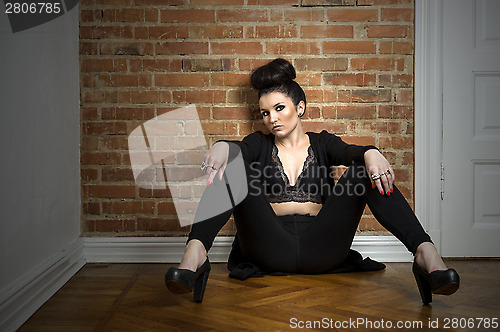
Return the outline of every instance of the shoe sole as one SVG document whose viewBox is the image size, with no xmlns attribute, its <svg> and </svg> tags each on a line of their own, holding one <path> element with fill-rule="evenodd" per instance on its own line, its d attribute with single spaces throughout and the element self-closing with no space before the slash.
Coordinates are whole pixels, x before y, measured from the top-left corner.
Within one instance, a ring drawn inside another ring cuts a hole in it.
<svg viewBox="0 0 500 332">
<path fill-rule="evenodd" d="M 451 295 L 457 291 L 459 287 L 459 283 L 457 282 L 454 282 L 447 284 L 433 291 L 434 294 L 445 295 Z"/>
<path fill-rule="evenodd" d="M 172 293 L 177 294 L 188 293 L 192 291 L 193 290 L 185 285 L 173 280 L 169 280 L 165 282 L 167 287 Z"/>
</svg>

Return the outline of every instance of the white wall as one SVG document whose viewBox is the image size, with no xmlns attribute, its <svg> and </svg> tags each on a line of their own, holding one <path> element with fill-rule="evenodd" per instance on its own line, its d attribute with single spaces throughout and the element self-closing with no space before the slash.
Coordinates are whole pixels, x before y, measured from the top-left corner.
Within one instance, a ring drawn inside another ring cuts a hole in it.
<svg viewBox="0 0 500 332">
<path fill-rule="evenodd" d="M 8 300 L 11 293 L 40 273 L 54 265 L 75 242 L 79 240 L 80 228 L 79 123 L 79 70 L 78 47 L 78 6 L 64 15 L 43 25 L 24 31 L 12 33 L 4 9 L 0 14 L 0 217 L 0 317 L 3 313 L 1 306 Z"/>
</svg>

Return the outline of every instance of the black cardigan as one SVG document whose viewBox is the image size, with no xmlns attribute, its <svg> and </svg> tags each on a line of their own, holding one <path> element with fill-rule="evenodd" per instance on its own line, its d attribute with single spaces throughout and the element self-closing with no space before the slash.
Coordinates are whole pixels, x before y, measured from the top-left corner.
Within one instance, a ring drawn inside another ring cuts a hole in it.
<svg viewBox="0 0 500 332">
<path fill-rule="evenodd" d="M 364 163 L 364 153 L 370 149 L 377 149 L 373 146 L 361 146 L 346 143 L 339 137 L 324 130 L 319 133 L 309 132 L 306 133 L 310 139 L 311 146 L 316 157 L 320 167 L 327 167 L 343 165 L 348 166 L 354 162 L 360 162 Z M 274 141 L 274 134 L 263 134 L 260 130 L 247 136 L 241 141 L 224 140 L 227 142 L 235 143 L 240 148 L 244 160 L 249 163 L 254 163 L 253 165 L 261 170 L 260 174 L 264 174 L 263 170 L 265 166 L 271 165 L 272 161 L 272 152 Z M 328 177 L 327 181 L 332 188 L 334 184 L 334 178 Z M 325 192 L 322 197 L 322 201 L 325 202 L 328 192 Z"/>
</svg>

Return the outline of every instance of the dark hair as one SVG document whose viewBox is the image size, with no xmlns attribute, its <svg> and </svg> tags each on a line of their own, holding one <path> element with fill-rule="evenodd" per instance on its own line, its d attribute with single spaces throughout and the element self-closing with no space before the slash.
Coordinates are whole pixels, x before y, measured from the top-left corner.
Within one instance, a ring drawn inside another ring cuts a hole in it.
<svg viewBox="0 0 500 332">
<path fill-rule="evenodd" d="M 298 83 L 293 80 L 296 78 L 296 72 L 292 64 L 288 61 L 282 58 L 278 58 L 258 68 L 253 71 L 251 77 L 251 83 L 254 88 L 258 90 L 258 95 L 259 99 L 263 95 L 272 92 L 281 92 L 291 98 L 294 105 L 298 105 L 300 101 L 304 101 L 306 104 L 306 97 L 304 92 Z"/>
</svg>

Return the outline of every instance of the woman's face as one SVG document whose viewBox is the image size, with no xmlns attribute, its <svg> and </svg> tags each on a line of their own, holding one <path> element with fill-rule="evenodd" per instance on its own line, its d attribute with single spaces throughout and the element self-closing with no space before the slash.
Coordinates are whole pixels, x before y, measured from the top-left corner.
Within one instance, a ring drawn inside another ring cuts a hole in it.
<svg viewBox="0 0 500 332">
<path fill-rule="evenodd" d="M 259 103 L 260 110 L 265 126 L 276 136 L 281 137 L 285 137 L 291 133 L 297 126 L 300 122 L 299 114 L 303 114 L 305 110 L 305 104 L 302 100 L 296 107 L 291 98 L 281 92 L 271 92 L 260 96 Z"/>
</svg>

